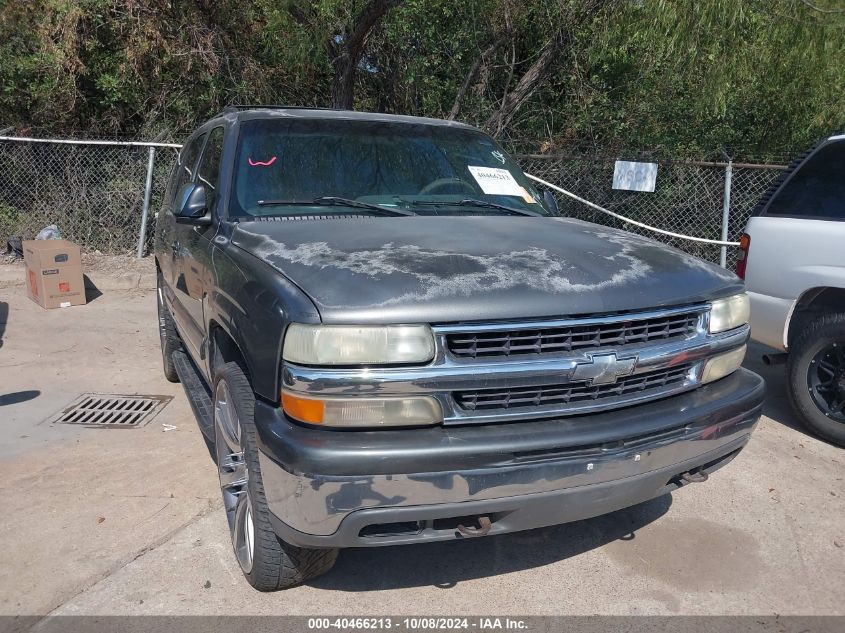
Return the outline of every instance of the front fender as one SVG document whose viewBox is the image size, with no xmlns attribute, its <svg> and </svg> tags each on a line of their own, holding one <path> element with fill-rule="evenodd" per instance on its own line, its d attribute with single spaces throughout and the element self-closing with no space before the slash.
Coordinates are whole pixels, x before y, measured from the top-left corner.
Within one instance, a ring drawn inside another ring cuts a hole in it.
<svg viewBox="0 0 845 633">
<path fill-rule="evenodd" d="M 280 384 L 280 359 L 284 333 L 289 322 L 320 323 L 320 315 L 308 296 L 285 277 L 260 260 L 228 242 L 221 245 L 219 238 L 214 245 L 214 282 L 208 292 L 205 329 L 208 334 L 215 324 L 224 330 L 239 348 L 247 366 L 256 394 L 270 401 L 278 401 Z"/>
</svg>

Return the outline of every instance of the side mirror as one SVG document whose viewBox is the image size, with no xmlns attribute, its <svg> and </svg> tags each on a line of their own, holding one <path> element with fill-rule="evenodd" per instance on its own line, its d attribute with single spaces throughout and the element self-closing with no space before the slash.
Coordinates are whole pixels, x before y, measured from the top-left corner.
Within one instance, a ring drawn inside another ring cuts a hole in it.
<svg viewBox="0 0 845 633">
<path fill-rule="evenodd" d="M 176 219 L 177 223 L 200 225 L 211 225 L 211 218 L 206 185 L 199 183 L 187 183 L 180 190 L 177 196 L 177 201 L 180 205 L 176 214 Z"/>
<path fill-rule="evenodd" d="M 547 189 L 543 191 L 543 198 L 546 205 L 551 211 L 554 216 L 560 216 L 561 214 L 557 205 L 556 199 L 554 195 L 551 190 Z"/>
</svg>

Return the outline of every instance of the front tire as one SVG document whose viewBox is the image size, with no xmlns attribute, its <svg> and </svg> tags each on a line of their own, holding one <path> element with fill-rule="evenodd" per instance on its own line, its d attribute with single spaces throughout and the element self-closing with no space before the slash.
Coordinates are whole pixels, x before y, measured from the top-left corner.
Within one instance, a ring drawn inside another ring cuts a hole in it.
<svg viewBox="0 0 845 633">
<path fill-rule="evenodd" d="M 845 446 L 845 313 L 837 313 L 823 316 L 809 323 L 791 345 L 788 364 L 788 379 L 790 401 L 795 412 L 807 427 L 822 438 L 841 446 Z"/>
<path fill-rule="evenodd" d="M 254 420 L 254 393 L 244 371 L 237 362 L 229 362 L 222 366 L 215 376 L 214 387 L 214 418 L 216 459 L 222 492 L 234 550 L 241 569 L 250 585 L 260 591 L 272 591 L 292 587 L 329 571 L 337 558 L 338 549 L 306 549 L 293 546 L 279 539 L 272 528 L 260 470 Z"/>
</svg>

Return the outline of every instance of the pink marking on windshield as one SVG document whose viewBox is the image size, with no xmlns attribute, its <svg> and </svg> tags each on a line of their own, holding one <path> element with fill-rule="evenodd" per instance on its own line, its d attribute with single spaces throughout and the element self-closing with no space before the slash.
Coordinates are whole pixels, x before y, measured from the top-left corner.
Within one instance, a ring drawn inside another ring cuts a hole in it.
<svg viewBox="0 0 845 633">
<path fill-rule="evenodd" d="M 261 162 L 263 161 L 254 161 L 248 156 L 248 162 L 250 166 L 269 166 L 273 164 L 277 159 L 276 155 L 267 161 Z"/>
</svg>

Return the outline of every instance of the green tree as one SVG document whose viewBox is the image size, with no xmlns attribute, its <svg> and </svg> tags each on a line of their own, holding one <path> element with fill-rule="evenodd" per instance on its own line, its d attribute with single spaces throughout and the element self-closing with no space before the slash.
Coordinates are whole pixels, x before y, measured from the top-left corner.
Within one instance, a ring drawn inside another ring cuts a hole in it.
<svg viewBox="0 0 845 633">
<path fill-rule="evenodd" d="M 435 0 L 200 0 L 189 2 L 163 0 L 0 0 L 0 126 L 42 134 L 118 135 L 181 137 L 198 122 L 231 103 L 268 103 L 342 107 L 459 119 L 487 128 L 509 145 L 540 151 L 652 149 L 679 156 L 783 159 L 845 124 L 845 8 L 840 0 Z"/>
</svg>

